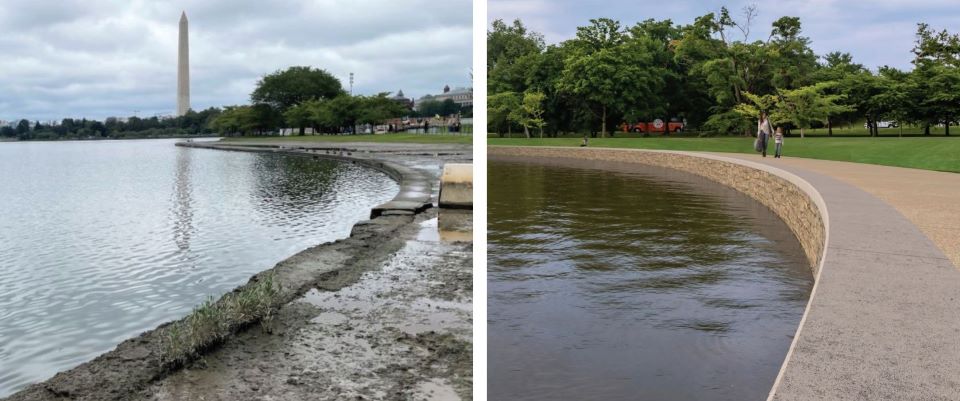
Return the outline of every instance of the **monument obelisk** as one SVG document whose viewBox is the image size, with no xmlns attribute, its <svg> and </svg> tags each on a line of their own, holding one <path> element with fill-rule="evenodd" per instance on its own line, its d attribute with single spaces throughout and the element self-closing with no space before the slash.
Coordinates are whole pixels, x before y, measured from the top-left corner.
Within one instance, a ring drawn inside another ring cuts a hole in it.
<svg viewBox="0 0 960 401">
<path fill-rule="evenodd" d="M 188 26 L 188 21 L 184 10 L 181 16 L 179 23 L 179 41 L 178 64 L 177 101 L 177 107 L 176 116 L 183 116 L 190 108 L 189 64 Z"/>
</svg>

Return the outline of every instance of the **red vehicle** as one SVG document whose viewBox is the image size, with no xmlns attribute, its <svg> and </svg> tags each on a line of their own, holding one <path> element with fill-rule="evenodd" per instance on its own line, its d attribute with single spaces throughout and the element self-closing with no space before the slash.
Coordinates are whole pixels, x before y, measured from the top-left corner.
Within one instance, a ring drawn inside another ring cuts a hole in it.
<svg viewBox="0 0 960 401">
<path fill-rule="evenodd" d="M 647 133 L 660 133 L 667 134 L 670 132 L 682 132 L 685 123 L 677 121 L 671 121 L 665 124 L 661 119 L 657 119 L 652 122 L 640 122 L 632 124 L 623 123 L 621 127 L 624 132 Z"/>
</svg>

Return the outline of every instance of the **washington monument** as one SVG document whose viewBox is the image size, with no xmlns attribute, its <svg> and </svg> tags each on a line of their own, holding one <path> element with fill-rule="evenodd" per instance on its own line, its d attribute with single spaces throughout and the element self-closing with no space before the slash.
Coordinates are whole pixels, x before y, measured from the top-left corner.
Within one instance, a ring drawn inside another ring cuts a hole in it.
<svg viewBox="0 0 960 401">
<path fill-rule="evenodd" d="M 176 116 L 183 116 L 190 108 L 189 62 L 188 25 L 188 21 L 184 10 L 181 16 L 179 23 L 179 42 L 178 65 L 177 102 L 177 107 Z"/>
</svg>

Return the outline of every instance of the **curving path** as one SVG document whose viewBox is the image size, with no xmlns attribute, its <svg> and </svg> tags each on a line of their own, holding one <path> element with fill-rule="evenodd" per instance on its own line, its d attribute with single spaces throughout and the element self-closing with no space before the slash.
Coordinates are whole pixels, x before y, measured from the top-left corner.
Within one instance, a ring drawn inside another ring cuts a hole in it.
<svg viewBox="0 0 960 401">
<path fill-rule="evenodd" d="M 490 151 L 546 157 L 609 158 L 640 162 L 659 159 L 644 155 L 665 154 L 699 158 L 708 165 L 717 160 L 761 170 L 796 183 L 798 179 L 813 186 L 798 185 L 815 200 L 821 197 L 826 211 L 826 240 L 817 281 L 796 337 L 769 397 L 773 400 L 960 400 L 960 272 L 946 254 L 957 260 L 956 245 L 960 215 L 960 175 L 871 165 L 803 159 L 764 159 L 754 155 L 612 149 L 541 148 L 529 149 L 490 147 Z"/>
<path fill-rule="evenodd" d="M 788 169 L 793 168 L 819 173 L 839 180 L 857 187 L 887 202 L 913 223 L 943 251 L 956 267 L 960 270 L 960 174 L 954 173 L 846 162 L 785 157 L 779 160 L 765 160 L 755 155 L 738 155 L 724 154 L 728 157 L 733 157 L 745 160 L 760 161 L 770 165 Z"/>
<path fill-rule="evenodd" d="M 774 159 L 737 155 L 732 158 L 762 163 L 793 173 L 813 185 L 824 199 L 829 213 L 829 237 L 822 270 L 790 353 L 771 394 L 773 400 L 847 399 L 881 400 L 960 400 L 960 273 L 939 247 L 915 224 L 897 209 L 927 211 L 913 215 L 925 222 L 939 214 L 946 220 L 955 218 L 960 196 L 943 205 L 940 213 L 933 209 L 930 202 L 959 188 L 942 186 L 957 178 L 950 174 L 889 167 L 804 159 Z M 942 189 L 943 193 L 924 199 L 921 187 Z M 896 202 L 895 207 L 874 195 L 883 195 Z"/>
</svg>

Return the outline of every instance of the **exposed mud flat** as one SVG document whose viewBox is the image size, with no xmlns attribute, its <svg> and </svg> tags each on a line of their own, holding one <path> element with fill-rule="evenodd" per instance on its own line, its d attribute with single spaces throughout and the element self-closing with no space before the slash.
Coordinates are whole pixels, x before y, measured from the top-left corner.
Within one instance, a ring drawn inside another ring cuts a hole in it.
<svg viewBox="0 0 960 401">
<path fill-rule="evenodd" d="M 224 400 L 247 399 L 292 400 L 390 399 L 399 400 L 468 400 L 472 398 L 472 253 L 470 244 L 441 242 L 437 233 L 436 211 L 430 211 L 421 215 L 400 234 L 406 241 L 400 250 L 383 262 L 364 271 L 356 283 L 339 289 L 320 286 L 282 308 L 271 322 L 237 335 L 216 351 L 143 391 L 138 398 L 148 400 Z"/>
</svg>

